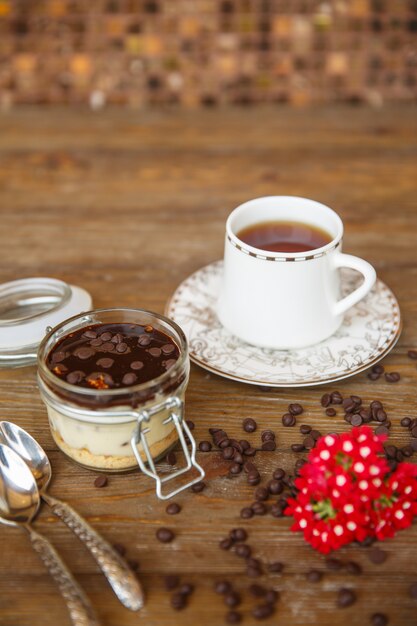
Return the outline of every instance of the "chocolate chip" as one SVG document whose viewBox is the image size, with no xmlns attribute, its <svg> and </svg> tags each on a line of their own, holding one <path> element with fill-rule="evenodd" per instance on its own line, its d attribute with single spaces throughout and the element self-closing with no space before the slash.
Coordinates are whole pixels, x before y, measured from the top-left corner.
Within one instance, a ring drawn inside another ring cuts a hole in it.
<svg viewBox="0 0 417 626">
<path fill-rule="evenodd" d="M 407 353 L 408 357 L 414 360 L 417 359 L 417 351 L 415 350 L 409 350 Z"/>
<path fill-rule="evenodd" d="M 128 346 L 125 342 L 121 342 L 121 343 L 116 344 L 116 351 L 119 353 L 123 353 L 127 351 L 128 347 Z"/>
<path fill-rule="evenodd" d="M 383 550 L 377 547 L 375 547 L 368 551 L 367 555 L 370 561 L 374 564 L 378 565 L 382 564 L 387 560 L 388 556 L 388 554 Z"/>
<path fill-rule="evenodd" d="M 94 349 L 90 347 L 85 346 L 83 347 L 77 348 L 74 352 L 74 356 L 82 360 L 86 360 L 90 358 L 95 355 L 95 351 Z"/>
<path fill-rule="evenodd" d="M 242 425 L 244 431 L 250 433 L 254 432 L 257 428 L 257 424 L 255 420 L 251 418 L 245 418 L 247 419 L 243 420 Z"/>
<path fill-rule="evenodd" d="M 142 334 L 142 335 L 139 336 L 138 341 L 138 345 L 142 347 L 144 347 L 148 346 L 151 342 L 151 338 L 147 335 Z"/>
<path fill-rule="evenodd" d="M 371 615 L 370 622 L 372 626 L 387 626 L 389 622 L 389 621 L 386 615 L 381 613 L 375 613 Z"/>
<path fill-rule="evenodd" d="M 385 425 L 381 425 L 377 427 L 374 432 L 378 435 L 387 435 L 389 434 L 389 430 Z"/>
<path fill-rule="evenodd" d="M 161 356 L 161 349 L 157 347 L 153 347 L 149 349 L 148 352 L 152 357 L 156 358 L 160 356 Z"/>
<path fill-rule="evenodd" d="M 97 347 L 102 345 L 103 341 L 99 338 L 97 338 L 90 341 L 90 345 L 93 347 Z"/>
<path fill-rule="evenodd" d="M 383 423 L 381 422 L 385 422 L 387 419 L 387 413 L 381 408 L 376 411 L 376 415 L 375 416 L 377 421 Z"/>
<path fill-rule="evenodd" d="M 109 342 L 106 342 L 102 344 L 100 348 L 100 351 L 106 351 L 110 352 L 114 351 L 115 346 L 113 343 Z"/>
<path fill-rule="evenodd" d="M 95 331 L 91 330 L 88 330 L 84 332 L 82 336 L 89 339 L 93 339 L 97 338 L 97 334 Z"/>
<path fill-rule="evenodd" d="M 105 342 L 110 341 L 112 337 L 111 333 L 107 331 L 106 331 L 100 335 L 100 339 Z"/>
<path fill-rule="evenodd" d="M 175 502 L 171 502 L 166 508 L 166 513 L 170 515 L 174 515 L 179 514 L 181 510 L 181 506 L 177 503 Z"/>
<path fill-rule="evenodd" d="M 168 355 L 175 351 L 175 347 L 173 344 L 167 343 L 169 344 L 164 344 L 161 348 L 161 350 L 164 355 Z"/>
<path fill-rule="evenodd" d="M 399 373 L 397 372 L 392 372 L 390 373 L 385 373 L 385 380 L 390 383 L 395 383 L 399 381 L 401 377 Z"/>
<path fill-rule="evenodd" d="M 206 486 L 205 482 L 201 481 L 200 481 L 195 484 L 191 486 L 191 490 L 195 493 L 199 493 L 203 491 L 204 490 Z"/>
<path fill-rule="evenodd" d="M 108 358 L 109 357 L 104 357 L 97 360 L 96 365 L 98 366 L 106 369 L 112 367 L 112 366 L 114 363 L 114 359 Z"/>
<path fill-rule="evenodd" d="M 340 392 L 336 391 L 331 394 L 331 403 L 334 404 L 342 404 L 343 400 L 342 396 L 341 396 Z"/>
<path fill-rule="evenodd" d="M 175 536 L 172 530 L 162 527 L 163 528 L 159 528 L 156 532 L 156 537 L 159 541 L 163 543 L 167 543 L 171 542 L 174 538 Z"/>
<path fill-rule="evenodd" d="M 134 361 L 130 364 L 130 368 L 136 371 L 142 369 L 144 365 L 142 361 L 136 360 L 138 361 Z"/>
<path fill-rule="evenodd" d="M 108 483 L 108 479 L 107 476 L 102 474 L 103 475 L 99 475 L 94 481 L 94 486 L 97 488 L 101 488 L 105 487 Z"/>
<path fill-rule="evenodd" d="M 350 606 L 356 602 L 357 598 L 356 593 L 352 590 L 347 588 L 343 588 L 339 590 L 337 600 L 337 606 L 340 608 L 345 608 Z"/>
<path fill-rule="evenodd" d="M 313 569 L 311 569 L 306 575 L 306 577 L 309 582 L 314 582 L 312 583 L 319 582 L 323 578 L 323 574 L 319 570 Z"/>
<path fill-rule="evenodd" d="M 355 427 L 359 426 L 361 425 L 363 421 L 362 417 L 358 414 L 354 414 L 356 415 L 353 415 L 350 421 L 351 425 Z"/>
<path fill-rule="evenodd" d="M 71 384 L 76 384 L 80 382 L 84 379 L 85 375 L 85 373 L 81 371 L 77 370 L 70 372 L 66 377 L 66 381 Z"/>
<path fill-rule="evenodd" d="M 336 416 L 337 413 L 335 409 L 331 407 L 329 408 L 327 408 L 325 412 L 327 416 L 332 417 Z"/>
<path fill-rule="evenodd" d="M 303 408 L 300 404 L 296 403 L 293 403 L 288 406 L 288 410 L 291 415 L 297 416 L 303 413 Z"/>
<path fill-rule="evenodd" d="M 122 379 L 122 383 L 125 385 L 133 385 L 137 380 L 137 375 L 132 372 L 124 375 Z"/>
<path fill-rule="evenodd" d="M 269 440 L 264 442 L 263 441 L 261 448 L 264 451 L 273 451 L 276 449 L 276 445 L 275 441 L 271 440 Z"/>
<path fill-rule="evenodd" d="M 215 583 L 215 587 L 214 588 L 215 592 L 222 595 L 227 593 L 231 591 L 232 587 L 231 583 L 229 581 L 223 580 L 224 581 L 219 581 Z"/>
<path fill-rule="evenodd" d="M 111 342 L 117 344 L 118 344 L 122 343 L 124 338 L 122 334 L 121 333 L 117 333 L 112 337 Z"/>
<path fill-rule="evenodd" d="M 226 614 L 225 619 L 226 623 L 231 624 L 239 624 L 242 620 L 242 614 L 236 611 L 230 611 Z"/>
<path fill-rule="evenodd" d="M 289 413 L 287 413 L 282 416 L 282 422 L 283 426 L 287 427 L 291 427 L 295 426 L 296 422 L 296 420 L 295 416 Z"/>
<path fill-rule="evenodd" d="M 170 591 L 178 587 L 180 581 L 179 576 L 175 574 L 170 574 L 172 575 L 166 575 L 164 578 L 164 582 L 166 590 Z"/>
</svg>

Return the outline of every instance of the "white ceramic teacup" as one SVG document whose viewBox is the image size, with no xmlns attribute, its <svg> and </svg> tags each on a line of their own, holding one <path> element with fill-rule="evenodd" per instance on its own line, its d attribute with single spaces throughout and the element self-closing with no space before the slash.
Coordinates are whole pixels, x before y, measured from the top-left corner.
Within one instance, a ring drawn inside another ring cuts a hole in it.
<svg viewBox="0 0 417 626">
<path fill-rule="evenodd" d="M 332 335 L 342 323 L 344 313 L 363 298 L 372 288 L 376 279 L 375 270 L 369 263 L 359 258 L 341 252 L 343 224 L 339 216 L 330 208 L 316 201 L 293 196 L 271 196 L 251 200 L 237 207 L 230 215 L 226 224 L 226 233 L 223 280 L 217 307 L 218 316 L 225 328 L 248 343 L 269 348 L 288 349 L 306 346 L 322 341 Z M 333 238 L 328 244 L 311 251 L 294 253 L 272 252 L 252 247 L 239 239 L 237 235 L 241 230 L 255 224 L 270 221 L 302 222 L 324 230 Z M 355 291 L 340 300 L 340 278 L 338 270 L 341 266 L 351 268 L 363 274 L 364 281 Z"/>
</svg>

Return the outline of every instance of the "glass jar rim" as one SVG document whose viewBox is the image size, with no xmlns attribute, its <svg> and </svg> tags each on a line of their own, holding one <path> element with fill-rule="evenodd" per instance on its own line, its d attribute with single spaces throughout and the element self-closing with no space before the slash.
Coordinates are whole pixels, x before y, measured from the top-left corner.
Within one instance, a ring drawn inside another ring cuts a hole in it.
<svg viewBox="0 0 417 626">
<path fill-rule="evenodd" d="M 159 320 L 176 332 L 179 343 L 180 356 L 172 367 L 157 377 L 142 383 L 125 387 L 100 390 L 99 395 L 103 398 L 123 396 L 130 393 L 135 394 L 163 384 L 175 376 L 183 367 L 185 362 L 188 358 L 188 344 L 184 332 L 178 324 L 164 315 L 145 309 L 126 307 L 111 307 L 91 310 L 71 317 L 60 323 L 50 330 L 40 343 L 37 355 L 38 367 L 44 380 L 52 385 L 66 391 L 79 394 L 85 397 L 97 397 L 97 389 L 82 387 L 68 383 L 53 374 L 46 364 L 46 360 L 48 343 L 56 333 L 60 333 L 57 340 L 65 336 L 64 328 L 69 324 L 78 320 L 88 323 L 95 323 L 88 316 L 97 314 L 123 312 L 148 315 Z"/>
</svg>

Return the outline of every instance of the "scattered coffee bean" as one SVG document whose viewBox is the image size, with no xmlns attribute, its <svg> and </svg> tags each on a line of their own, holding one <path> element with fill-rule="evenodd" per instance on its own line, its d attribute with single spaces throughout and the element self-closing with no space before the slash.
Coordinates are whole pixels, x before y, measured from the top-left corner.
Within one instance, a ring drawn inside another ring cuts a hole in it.
<svg viewBox="0 0 417 626">
<path fill-rule="evenodd" d="M 247 533 L 245 529 L 243 528 L 235 528 L 230 531 L 230 535 L 233 540 L 237 542 L 244 541 L 247 539 Z"/>
<path fill-rule="evenodd" d="M 247 479 L 248 484 L 252 486 L 255 486 L 259 484 L 261 479 L 260 474 L 257 472 L 250 472 L 252 473 L 248 474 Z"/>
<path fill-rule="evenodd" d="M 343 567 L 343 563 L 338 559 L 330 557 L 329 557 L 325 559 L 325 564 L 327 568 L 328 569 L 332 571 L 338 571 L 342 569 Z"/>
<path fill-rule="evenodd" d="M 194 422 L 191 420 L 186 420 L 186 423 L 190 431 L 194 430 L 195 426 Z"/>
<path fill-rule="evenodd" d="M 267 511 L 267 508 L 263 502 L 257 501 L 251 505 L 251 507 L 255 515 L 265 515 Z"/>
<path fill-rule="evenodd" d="M 232 464 L 229 469 L 229 473 L 233 475 L 237 475 L 237 474 L 241 473 L 242 469 L 242 465 L 236 462 Z"/>
<path fill-rule="evenodd" d="M 240 594 L 235 591 L 231 591 L 224 596 L 224 601 L 226 605 L 232 608 L 236 607 L 237 606 L 241 603 L 241 599 Z"/>
<path fill-rule="evenodd" d="M 276 561 L 278 562 L 273 562 L 267 565 L 269 573 L 280 573 L 282 572 L 284 568 L 284 564 L 282 562 Z"/>
<path fill-rule="evenodd" d="M 241 448 L 242 452 L 243 452 L 251 447 L 249 442 L 246 440 L 241 440 L 239 441 Z"/>
<path fill-rule="evenodd" d="M 222 453 L 223 457 L 226 460 L 232 460 L 235 454 L 235 450 L 232 446 L 228 446 L 224 448 Z"/>
<path fill-rule="evenodd" d="M 280 504 L 273 504 L 271 508 L 271 512 L 272 516 L 276 518 L 280 518 L 284 516 L 284 512 L 285 506 L 281 506 Z"/>
<path fill-rule="evenodd" d="M 304 424 L 302 424 L 299 429 L 301 434 L 307 435 L 308 434 L 311 432 L 312 428 L 311 426 Z"/>
<path fill-rule="evenodd" d="M 269 604 L 263 604 L 256 606 L 252 611 L 252 615 L 255 619 L 260 620 L 266 619 L 274 614 L 275 609 L 274 609 L 273 605 Z"/>
<path fill-rule="evenodd" d="M 181 510 L 181 506 L 177 503 L 175 502 L 171 502 L 166 508 L 166 513 L 170 515 L 174 515 L 179 514 Z"/>
<path fill-rule="evenodd" d="M 219 548 L 223 550 L 229 550 L 232 546 L 234 542 L 233 541 L 230 537 L 229 537 L 222 539 L 219 543 Z"/>
<path fill-rule="evenodd" d="M 260 486 L 255 490 L 255 494 L 254 495 L 255 499 L 259 501 L 263 501 L 267 500 L 269 496 L 269 492 L 267 488 Z"/>
<path fill-rule="evenodd" d="M 279 480 L 283 479 L 285 477 L 286 473 L 282 468 L 277 468 L 273 473 L 273 478 Z"/>
<path fill-rule="evenodd" d="M 119 543 L 115 543 L 114 545 L 113 543 L 113 547 L 120 556 L 125 556 L 126 552 L 126 548 L 123 544 Z"/>
<path fill-rule="evenodd" d="M 187 596 L 193 593 L 194 591 L 194 585 L 190 583 L 185 583 L 181 585 L 178 591 L 182 594 Z"/>
<path fill-rule="evenodd" d="M 298 444 L 296 443 L 291 445 L 291 448 L 293 452 L 298 453 L 302 452 L 306 449 L 305 448 L 303 444 Z"/>
<path fill-rule="evenodd" d="M 289 405 L 288 408 L 289 413 L 295 416 L 302 414 L 304 409 L 303 408 L 300 404 L 296 403 L 293 403 Z"/>
<path fill-rule="evenodd" d="M 267 483 L 267 488 L 270 494 L 274 495 L 278 495 L 283 492 L 284 487 L 282 482 L 278 480 L 275 479 L 271 480 Z"/>
<path fill-rule="evenodd" d="M 256 449 L 251 447 L 244 450 L 243 454 L 248 457 L 251 457 L 256 455 Z"/>
<path fill-rule="evenodd" d="M 401 423 L 400 421 L 401 426 L 406 428 L 410 427 L 412 421 L 410 417 L 404 417 L 403 419 L 402 417 Z"/>
<path fill-rule="evenodd" d="M 284 427 L 291 427 L 295 426 L 296 422 L 296 420 L 295 416 L 289 413 L 287 413 L 282 416 L 282 423 Z"/>
<path fill-rule="evenodd" d="M 179 576 L 175 574 L 170 574 L 172 575 L 166 575 L 164 578 L 164 582 L 166 590 L 171 591 L 174 589 L 178 587 L 180 581 Z"/>
<path fill-rule="evenodd" d="M 254 432 L 257 428 L 257 424 L 255 420 L 251 418 L 247 418 L 242 422 L 243 429 L 245 432 L 250 433 Z"/>
<path fill-rule="evenodd" d="M 261 449 L 264 451 L 275 451 L 276 447 L 276 445 L 275 441 L 271 440 L 267 440 L 262 443 Z"/>
<path fill-rule="evenodd" d="M 187 596 L 183 594 L 178 591 L 177 591 L 172 594 L 171 599 L 171 607 L 175 610 L 181 610 L 185 608 L 187 604 Z"/>
<path fill-rule="evenodd" d="M 381 549 L 377 547 L 375 547 L 368 551 L 367 555 L 370 561 L 374 564 L 378 565 L 382 564 L 386 561 L 388 557 L 388 553 Z"/>
<path fill-rule="evenodd" d="M 236 555 L 242 558 L 248 559 L 251 555 L 252 551 L 250 546 L 244 543 L 240 543 L 236 546 L 235 551 Z"/>
<path fill-rule="evenodd" d="M 226 623 L 231 624 L 239 624 L 242 620 L 242 614 L 236 611 L 230 611 L 226 614 L 225 619 Z"/>
<path fill-rule="evenodd" d="M 250 585 L 248 589 L 248 590 L 251 594 L 252 595 L 256 597 L 263 597 L 267 594 L 267 589 L 264 587 L 255 583 L 251 585 Z"/>
<path fill-rule="evenodd" d="M 372 626 L 387 626 L 389 622 L 389 621 L 386 615 L 381 613 L 375 613 L 371 615 L 370 622 Z"/>
<path fill-rule="evenodd" d="M 102 474 L 103 475 L 99 475 L 94 481 L 94 486 L 97 488 L 102 488 L 108 485 L 108 480 L 107 476 Z"/>
<path fill-rule="evenodd" d="M 232 590 L 232 586 L 230 582 L 225 580 L 221 581 L 219 581 L 215 583 L 215 587 L 214 588 L 215 592 L 222 595 L 227 593 L 231 591 Z"/>
<path fill-rule="evenodd" d="M 356 575 L 361 575 L 363 571 L 361 565 L 353 561 L 348 561 L 345 566 L 346 570 L 349 574 Z"/>
<path fill-rule="evenodd" d="M 316 440 L 317 440 L 322 436 L 320 432 L 317 430 L 312 430 L 310 433 L 311 436 Z"/>
<path fill-rule="evenodd" d="M 279 592 L 273 589 L 269 589 L 266 593 L 264 599 L 267 604 L 274 604 L 278 601 L 279 597 Z"/>
<path fill-rule="evenodd" d="M 172 466 L 176 465 L 177 459 L 175 452 L 172 450 L 166 455 L 165 459 L 168 464 Z"/>
<path fill-rule="evenodd" d="M 416 599 L 417 599 L 417 582 L 413 583 L 412 583 L 409 588 L 409 594 L 411 598 Z"/>
<path fill-rule="evenodd" d="M 309 582 L 319 582 L 323 578 L 323 574 L 319 570 L 313 569 L 312 569 L 307 573 L 306 577 Z"/>
<path fill-rule="evenodd" d="M 240 514 L 241 518 L 245 519 L 249 519 L 253 517 L 254 513 L 252 509 L 249 507 L 245 507 L 241 509 Z"/>
<path fill-rule="evenodd" d="M 303 440 L 303 444 L 306 449 L 309 450 L 313 449 L 316 443 L 314 438 L 310 435 Z"/>
<path fill-rule="evenodd" d="M 417 358 L 417 351 L 415 350 L 409 350 L 407 353 L 408 357 L 414 360 L 416 360 Z"/>
<path fill-rule="evenodd" d="M 368 379 L 372 380 L 370 381 L 375 381 L 379 379 L 380 378 L 380 374 L 373 372 L 369 372 L 367 375 Z"/>
<path fill-rule="evenodd" d="M 159 528 L 156 532 L 156 536 L 159 541 L 163 543 L 167 543 L 171 542 L 174 538 L 175 536 L 172 530 L 162 527 L 163 528 Z"/>
<path fill-rule="evenodd" d="M 389 435 L 389 430 L 385 425 L 381 425 L 377 427 L 374 432 L 378 435 Z"/>
<path fill-rule="evenodd" d="M 275 440 L 275 434 L 273 431 L 269 430 L 266 430 L 262 432 L 261 437 L 261 441 L 263 442 L 273 440 Z"/>
<path fill-rule="evenodd" d="M 195 493 L 199 493 L 203 491 L 205 489 L 206 485 L 206 483 L 202 481 L 200 481 L 191 486 L 191 490 Z"/>
<path fill-rule="evenodd" d="M 201 441 L 199 444 L 199 450 L 203 452 L 207 452 L 211 451 L 212 447 L 212 446 L 211 442 L 207 441 Z"/>
<path fill-rule="evenodd" d="M 342 404 L 343 400 L 343 398 L 340 392 L 336 391 L 331 394 L 331 403 L 334 404 Z"/>
<path fill-rule="evenodd" d="M 321 404 L 324 408 L 328 407 L 331 403 L 331 398 L 330 394 L 326 393 L 321 398 Z"/>
<path fill-rule="evenodd" d="M 390 383 L 395 383 L 399 381 L 401 377 L 399 373 L 397 372 L 392 372 L 390 373 L 385 373 L 385 380 Z"/>
<path fill-rule="evenodd" d="M 337 606 L 340 608 L 345 608 L 350 606 L 356 602 L 357 598 L 356 593 L 352 590 L 347 588 L 343 588 L 339 590 L 337 598 Z"/>
<path fill-rule="evenodd" d="M 337 413 L 335 409 L 331 407 L 328 407 L 325 412 L 327 416 L 332 417 L 336 416 Z"/>
</svg>

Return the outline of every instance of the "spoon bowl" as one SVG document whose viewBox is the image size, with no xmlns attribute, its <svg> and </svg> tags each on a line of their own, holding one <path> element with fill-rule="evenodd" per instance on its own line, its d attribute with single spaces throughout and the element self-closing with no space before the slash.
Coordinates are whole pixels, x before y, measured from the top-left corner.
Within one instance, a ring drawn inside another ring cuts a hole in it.
<svg viewBox="0 0 417 626">
<path fill-rule="evenodd" d="M 38 511 L 40 503 L 40 497 L 36 482 L 30 470 L 24 461 L 20 458 L 18 454 L 5 445 L 0 444 L 0 522 L 16 525 L 29 523 L 35 516 Z"/>
<path fill-rule="evenodd" d="M 3 420 L 0 424 L 0 436 L 9 447 L 23 459 L 35 479 L 39 491 L 45 490 L 50 481 L 52 474 L 51 466 L 48 458 L 44 450 L 31 435 L 15 424 Z"/>
</svg>

